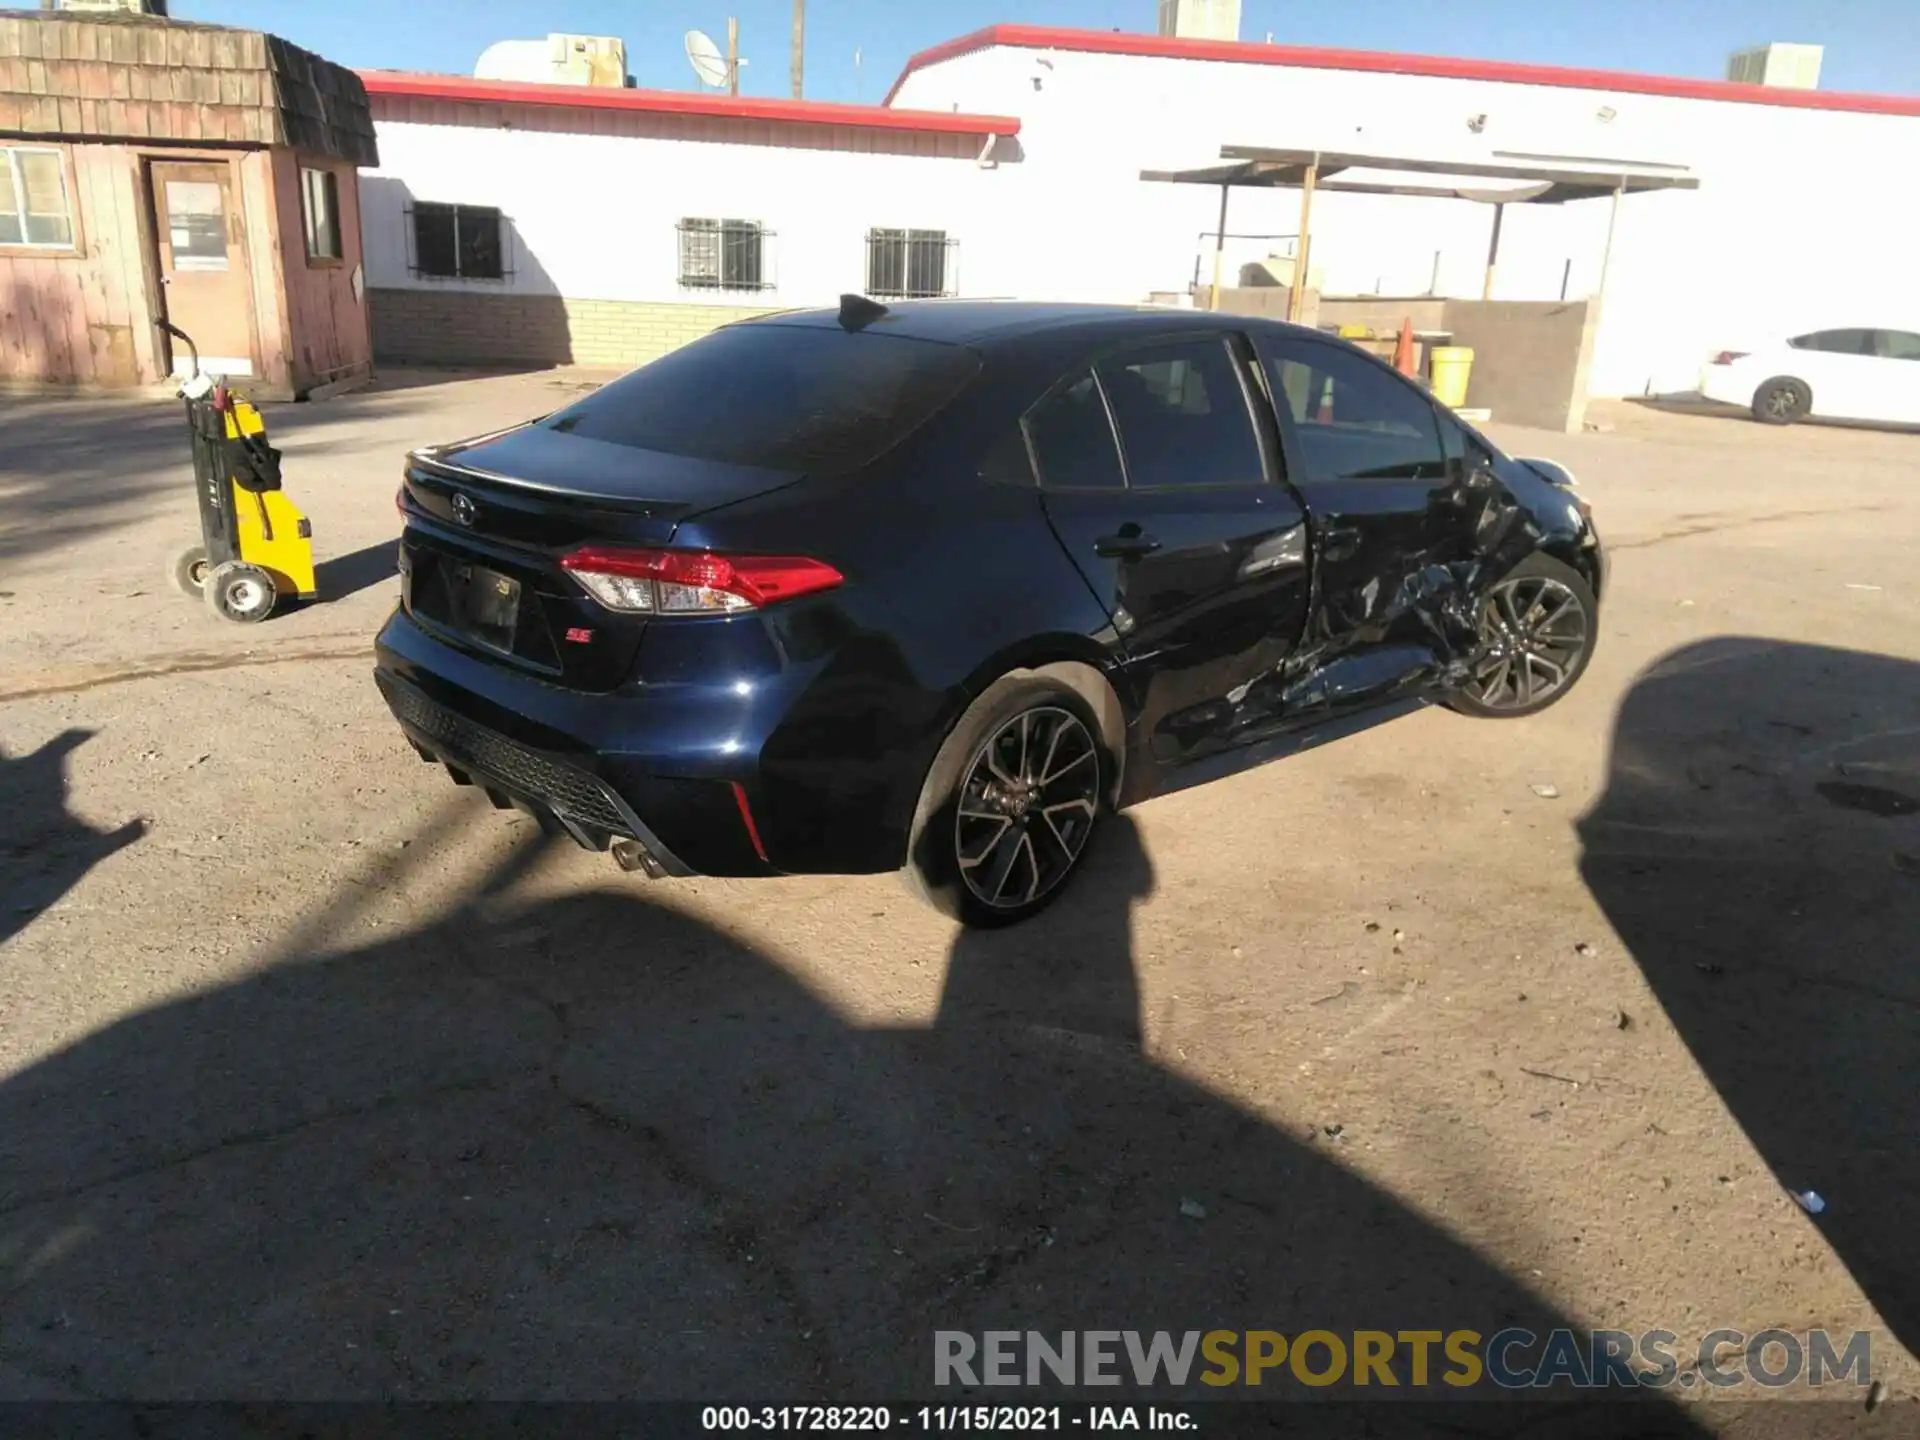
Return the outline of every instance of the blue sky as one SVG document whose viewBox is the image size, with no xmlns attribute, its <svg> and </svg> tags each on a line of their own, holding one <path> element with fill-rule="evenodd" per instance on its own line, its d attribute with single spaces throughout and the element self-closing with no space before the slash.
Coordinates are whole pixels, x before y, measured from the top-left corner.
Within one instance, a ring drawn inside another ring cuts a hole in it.
<svg viewBox="0 0 1920 1440">
<path fill-rule="evenodd" d="M 1827 46 L 1821 88 L 1920 94 L 1920 28 L 1913 0 L 1391 0 L 1344 0 L 1336 5 L 1293 0 L 1243 0 L 1242 39 L 1320 45 L 1588 66 L 1720 79 L 1727 51 L 1768 40 L 1818 43 Z M 643 87 L 693 89 L 680 44 L 687 28 L 704 28 L 723 43 L 728 13 L 741 21 L 744 93 L 787 95 L 791 0 L 376 0 L 173 0 L 172 13 L 181 18 L 264 28 L 347 65 L 469 73 L 480 51 L 495 39 L 540 37 L 550 30 L 619 35 L 627 41 L 630 68 Z M 807 0 L 806 94 L 813 99 L 879 101 L 911 52 L 992 23 L 1023 23 L 1151 32 L 1155 0 Z"/>
</svg>

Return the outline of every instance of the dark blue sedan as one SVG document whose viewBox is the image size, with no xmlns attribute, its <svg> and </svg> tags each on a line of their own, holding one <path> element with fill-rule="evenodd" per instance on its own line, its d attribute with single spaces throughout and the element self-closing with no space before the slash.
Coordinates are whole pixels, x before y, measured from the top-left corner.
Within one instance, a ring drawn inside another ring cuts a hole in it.
<svg viewBox="0 0 1920 1440">
<path fill-rule="evenodd" d="M 403 601 L 379 637 L 376 679 L 413 747 L 494 799 L 650 875 L 902 872 L 936 906 L 972 924 L 1003 924 L 1032 914 L 1061 892 L 1107 812 L 1439 701 L 1476 717 L 1527 716 L 1565 695 L 1590 660 L 1606 568 L 1586 504 L 1558 466 L 1512 459 L 1389 367 L 1337 338 L 1268 321 L 1178 310 L 985 302 L 880 303 L 848 296 L 839 309 L 775 314 L 726 327 L 543 419 L 409 456 L 403 490 Z"/>
</svg>

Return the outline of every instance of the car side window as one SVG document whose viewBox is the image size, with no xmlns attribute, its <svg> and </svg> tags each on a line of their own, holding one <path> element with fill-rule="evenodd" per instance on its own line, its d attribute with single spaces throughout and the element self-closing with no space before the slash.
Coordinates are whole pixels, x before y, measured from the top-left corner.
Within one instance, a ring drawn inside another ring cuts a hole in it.
<svg viewBox="0 0 1920 1440">
<path fill-rule="evenodd" d="M 1873 332 L 1863 329 L 1840 329 L 1812 333 L 1793 338 L 1788 343 L 1793 348 L 1828 353 L 1855 355 L 1870 355 L 1874 353 Z"/>
<path fill-rule="evenodd" d="M 1092 371 L 1084 371 L 1037 404 L 1022 422 L 1043 489 L 1121 489 L 1126 483 L 1106 406 Z"/>
<path fill-rule="evenodd" d="M 1265 340 L 1260 348 L 1284 423 L 1290 423 L 1304 468 L 1302 480 L 1357 479 L 1434 479 L 1444 475 L 1447 456 L 1442 437 L 1445 430 L 1452 430 L 1464 456 L 1470 440 L 1458 427 L 1445 424 L 1421 391 L 1357 353 L 1309 341 Z"/>
<path fill-rule="evenodd" d="M 1167 489 L 1209 486 L 1241 486 L 1265 484 L 1265 468 L 1251 413 L 1233 353 L 1223 337 L 1159 343 L 1106 358 L 1096 367 L 1121 439 L 1128 484 L 1133 489 Z"/>
<path fill-rule="evenodd" d="M 1898 331 L 1883 330 L 1874 332 L 1875 342 L 1875 353 L 1882 357 L 1905 360 L 1920 360 L 1920 334 Z"/>
<path fill-rule="evenodd" d="M 1036 483 L 1033 465 L 1024 429 L 1017 423 L 996 439 L 984 454 L 979 467 L 980 478 L 990 484 L 1030 488 Z"/>
</svg>

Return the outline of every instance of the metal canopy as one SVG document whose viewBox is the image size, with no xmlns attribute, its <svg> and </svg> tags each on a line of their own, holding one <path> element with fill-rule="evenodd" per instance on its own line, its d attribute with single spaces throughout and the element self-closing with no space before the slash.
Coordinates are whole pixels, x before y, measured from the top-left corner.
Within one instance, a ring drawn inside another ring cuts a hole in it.
<svg viewBox="0 0 1920 1440">
<path fill-rule="evenodd" d="M 1487 203 L 1530 203 L 1551 204 L 1659 189 L 1695 189 L 1699 180 L 1683 168 L 1624 162 L 1546 160 L 1542 163 L 1493 163 L 1224 145 L 1220 153 L 1226 164 L 1189 170 L 1140 172 L 1144 181 L 1272 188 L 1304 187 L 1309 169 L 1315 171 L 1315 188 L 1323 190 L 1464 199 Z M 1513 182 L 1511 187 L 1470 187 L 1337 178 L 1349 169 Z"/>
<path fill-rule="evenodd" d="M 1296 276 L 1302 283 L 1290 287 L 1289 318 L 1297 318 L 1307 270 L 1312 197 L 1317 190 L 1463 200 L 1494 205 L 1495 211 L 1482 297 L 1490 298 L 1504 208 L 1507 204 L 1555 204 L 1610 197 L 1614 203 L 1602 267 L 1601 295 L 1604 291 L 1619 198 L 1627 194 L 1666 189 L 1697 189 L 1699 182 L 1685 167 L 1599 159 L 1529 155 L 1495 151 L 1499 163 L 1229 145 L 1221 148 L 1222 165 L 1175 171 L 1141 170 L 1141 180 L 1219 186 L 1221 191 L 1221 242 L 1216 246 L 1211 308 L 1218 307 L 1228 194 L 1235 187 L 1300 188 L 1302 197 Z M 1372 178 L 1340 178 L 1348 170 L 1436 176 L 1446 180 L 1510 182 L 1492 186 L 1412 182 Z"/>
</svg>

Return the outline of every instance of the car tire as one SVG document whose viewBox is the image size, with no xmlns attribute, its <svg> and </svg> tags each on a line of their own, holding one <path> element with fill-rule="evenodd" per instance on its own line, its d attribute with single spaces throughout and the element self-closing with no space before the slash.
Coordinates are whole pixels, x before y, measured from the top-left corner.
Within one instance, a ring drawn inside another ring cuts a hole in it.
<svg viewBox="0 0 1920 1440">
<path fill-rule="evenodd" d="M 1105 809 L 1112 766 L 1096 716 L 1078 693 L 1054 680 L 1005 676 L 970 704 L 944 743 L 926 777 L 910 834 L 903 880 L 925 903 L 970 927 L 995 928 L 1023 921 L 1055 901 L 1081 867 Z"/>
<path fill-rule="evenodd" d="M 1447 703 L 1458 712 L 1478 718 L 1515 719 L 1539 713 L 1559 701 L 1576 686 L 1590 660 L 1597 640 L 1598 604 L 1589 584 L 1576 570 L 1551 556 L 1535 553 L 1493 584 L 1482 602 L 1479 619 L 1483 647 L 1468 681 L 1449 696 Z"/>
<path fill-rule="evenodd" d="M 1756 389 L 1751 405 L 1751 414 L 1760 423 L 1774 425 L 1788 425 L 1806 417 L 1811 407 L 1811 390 L 1804 381 L 1788 376 L 1779 376 L 1767 380 Z"/>
</svg>

